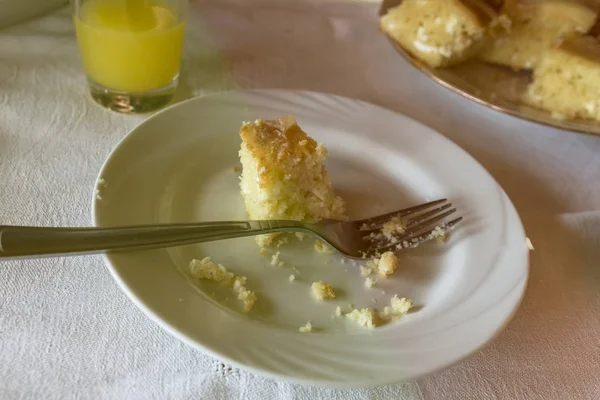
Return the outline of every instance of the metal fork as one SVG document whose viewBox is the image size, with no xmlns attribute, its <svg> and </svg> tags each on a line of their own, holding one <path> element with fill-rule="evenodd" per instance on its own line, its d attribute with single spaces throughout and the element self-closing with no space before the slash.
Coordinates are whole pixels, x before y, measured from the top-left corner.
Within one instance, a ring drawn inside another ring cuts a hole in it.
<svg viewBox="0 0 600 400">
<path fill-rule="evenodd" d="M 373 258 L 385 251 L 413 247 L 449 230 L 462 220 L 461 216 L 445 223 L 441 222 L 456 211 L 445 198 L 427 203 L 362 220 L 350 221 L 323 220 L 315 224 L 311 224 L 288 220 L 242 221 L 207 222 L 188 224 L 174 224 L 135 226 L 104 228 L 64 228 L 9 226 L 0 226 L 0 259 L 85 254 L 121 250 L 130 250 L 167 247 L 278 232 L 304 232 L 317 236 L 345 255 L 352 258 Z M 405 223 L 405 229 L 389 241 L 373 239 L 382 228 L 383 224 L 394 217 L 398 217 Z"/>
</svg>

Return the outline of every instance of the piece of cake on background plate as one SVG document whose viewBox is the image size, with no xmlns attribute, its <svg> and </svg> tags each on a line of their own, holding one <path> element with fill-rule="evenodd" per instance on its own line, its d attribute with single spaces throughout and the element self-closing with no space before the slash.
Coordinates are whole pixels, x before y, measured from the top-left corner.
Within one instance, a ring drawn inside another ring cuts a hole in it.
<svg viewBox="0 0 600 400">
<path fill-rule="evenodd" d="M 431 67 L 446 67 L 463 62 L 476 55 L 485 43 L 488 35 L 497 28 L 511 22 L 506 19 L 502 19 L 493 8 L 483 1 L 473 0 L 403 0 L 400 5 L 390 9 L 380 20 L 380 26 L 383 31 L 407 51 L 417 58 Z"/>
<path fill-rule="evenodd" d="M 502 10 L 513 22 L 533 22 L 548 29 L 563 33 L 577 32 L 582 34 L 587 32 L 592 27 L 596 20 L 597 12 L 587 1 L 583 0 L 505 0 Z"/>
<path fill-rule="evenodd" d="M 564 41 L 560 46 L 548 52 L 534 71 L 534 78 L 527 91 L 524 99 L 526 103 L 551 112 L 554 117 L 559 119 L 572 118 L 594 119 L 600 121 L 600 43 L 593 37 L 575 37 Z"/>
<path fill-rule="evenodd" d="M 496 64 L 508 66 L 516 70 L 525 69 L 534 69 L 548 50 L 556 46 L 563 38 L 587 33 L 595 23 L 597 18 L 597 12 L 583 2 L 575 0 L 506 0 L 501 11 L 512 20 L 511 29 L 495 38 L 478 56 L 481 60 Z"/>
<path fill-rule="evenodd" d="M 345 202 L 336 195 L 324 164 L 327 152 L 323 145 L 310 138 L 300 127 L 293 116 L 283 116 L 272 120 L 257 119 L 253 122 L 245 122 L 240 129 L 242 144 L 239 154 L 242 165 L 241 190 L 249 218 L 255 220 L 277 219 L 316 222 L 322 219 L 346 219 Z M 256 237 L 257 243 L 262 246 L 275 244 L 274 238 L 282 234 L 269 234 Z"/>
</svg>

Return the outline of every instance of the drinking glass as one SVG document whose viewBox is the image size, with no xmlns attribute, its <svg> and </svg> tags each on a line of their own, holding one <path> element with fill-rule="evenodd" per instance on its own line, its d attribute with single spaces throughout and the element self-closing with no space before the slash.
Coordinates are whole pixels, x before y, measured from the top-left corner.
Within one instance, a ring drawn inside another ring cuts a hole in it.
<svg viewBox="0 0 600 400">
<path fill-rule="evenodd" d="M 100 104 L 112 110 L 127 113 L 140 113 L 151 112 L 164 106 L 170 102 L 177 87 L 179 75 L 185 28 L 185 19 L 188 0 L 74 0 L 74 23 L 83 66 L 86 73 L 92 98 Z"/>
</svg>

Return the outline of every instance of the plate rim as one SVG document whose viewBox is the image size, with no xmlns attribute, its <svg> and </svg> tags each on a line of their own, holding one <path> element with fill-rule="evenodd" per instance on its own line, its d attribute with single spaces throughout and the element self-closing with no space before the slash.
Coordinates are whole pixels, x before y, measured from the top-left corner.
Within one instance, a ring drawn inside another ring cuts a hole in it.
<svg viewBox="0 0 600 400">
<path fill-rule="evenodd" d="M 366 380 L 348 381 L 317 380 L 313 378 L 301 378 L 269 371 L 239 362 L 204 345 L 180 332 L 163 319 L 141 300 L 137 297 L 117 273 L 117 267 L 113 265 L 108 253 L 102 253 L 101 256 L 109 272 L 120 288 L 135 305 L 151 320 L 174 337 L 187 345 L 208 355 L 216 360 L 221 360 L 239 369 L 264 377 L 302 385 L 332 388 L 366 388 L 405 383 L 428 376 L 456 365 L 475 354 L 487 346 L 501 334 L 516 314 L 523 300 L 528 283 L 530 273 L 529 262 L 529 251 L 525 252 L 523 279 L 513 287 L 521 292 L 511 311 L 489 338 L 480 345 L 461 355 L 451 362 L 444 363 L 428 372 L 411 379 L 380 380 L 367 378 Z M 349 101 L 356 102 L 402 116 L 431 131 L 450 146 L 454 146 L 457 150 L 477 164 L 496 185 L 507 204 L 514 211 L 519 230 L 526 237 L 523 223 L 513 203 L 500 185 L 484 166 L 465 150 L 441 133 L 418 120 L 412 118 L 394 110 L 358 99 L 325 92 L 289 89 L 244 89 L 242 90 L 228 90 L 190 98 L 167 107 L 153 114 L 129 130 L 114 146 L 104 161 L 98 173 L 92 191 L 92 199 L 91 216 L 93 226 L 98 227 L 98 210 L 99 200 L 96 195 L 96 190 L 113 155 L 135 131 L 158 116 L 175 108 L 197 101 L 235 94 L 295 94 L 324 96 Z"/>
</svg>

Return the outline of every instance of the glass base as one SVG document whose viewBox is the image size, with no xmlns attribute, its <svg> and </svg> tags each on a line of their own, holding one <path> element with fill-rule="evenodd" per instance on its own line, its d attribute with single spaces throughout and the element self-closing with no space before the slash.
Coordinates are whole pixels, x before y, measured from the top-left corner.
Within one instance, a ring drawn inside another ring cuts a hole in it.
<svg viewBox="0 0 600 400">
<path fill-rule="evenodd" d="M 178 79 L 176 77 L 172 82 L 167 85 L 157 89 L 141 93 L 134 93 L 104 88 L 100 85 L 92 81 L 89 81 L 90 91 L 91 96 L 97 103 L 110 110 L 122 113 L 147 113 L 155 111 L 164 107 L 170 103 L 176 91 Z"/>
</svg>

